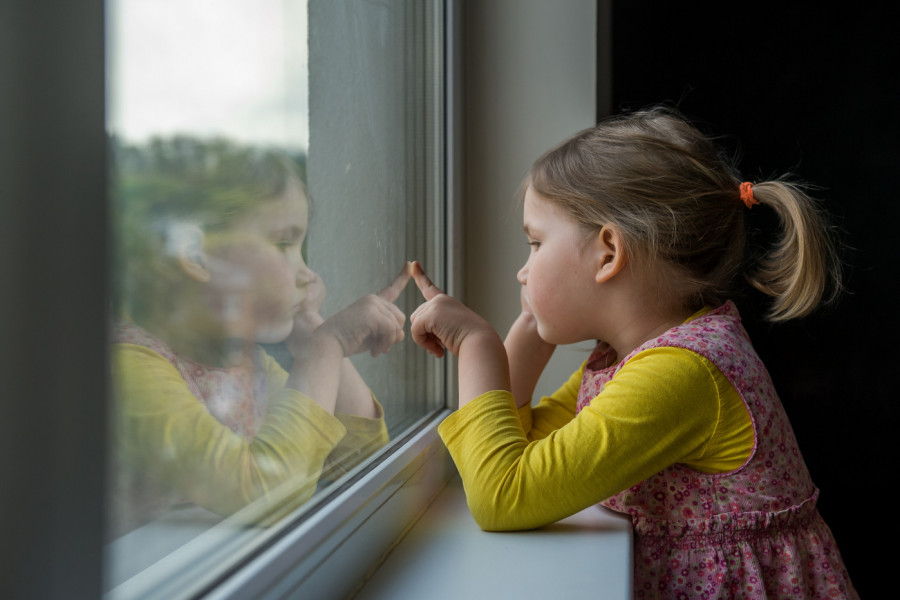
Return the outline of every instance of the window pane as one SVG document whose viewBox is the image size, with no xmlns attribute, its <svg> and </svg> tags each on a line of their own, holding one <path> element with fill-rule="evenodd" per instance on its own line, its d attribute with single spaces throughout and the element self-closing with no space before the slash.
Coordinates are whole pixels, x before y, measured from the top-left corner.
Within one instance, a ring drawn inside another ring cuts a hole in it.
<svg viewBox="0 0 900 600">
<path fill-rule="evenodd" d="M 276 0 L 109 0 L 108 5 L 108 84 L 114 289 L 112 335 L 113 442 L 109 500 L 108 589 L 121 598 L 150 591 L 169 597 L 191 585 L 205 585 L 347 478 L 433 409 L 444 374 L 404 336 L 405 318 L 420 301 L 403 275 L 407 259 L 418 259 L 440 280 L 443 276 L 440 35 L 435 4 L 413 0 L 372 3 Z"/>
</svg>

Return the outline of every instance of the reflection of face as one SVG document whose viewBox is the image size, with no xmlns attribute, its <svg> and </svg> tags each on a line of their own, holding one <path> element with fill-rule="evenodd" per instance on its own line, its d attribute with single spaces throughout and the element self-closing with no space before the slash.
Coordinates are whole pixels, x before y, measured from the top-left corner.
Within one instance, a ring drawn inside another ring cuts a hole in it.
<svg viewBox="0 0 900 600">
<path fill-rule="evenodd" d="M 262 201 L 259 207 L 235 223 L 226 231 L 215 235 L 208 245 L 210 257 L 217 260 L 211 283 L 221 298 L 222 316 L 226 327 L 231 334 L 266 343 L 282 342 L 292 331 L 294 316 L 306 296 L 307 286 L 318 277 L 305 263 L 301 254 L 301 247 L 308 229 L 308 202 L 298 183 L 292 179 L 282 195 Z"/>
<path fill-rule="evenodd" d="M 590 301 L 594 278 L 590 260 L 586 258 L 582 232 L 576 223 L 557 206 L 540 197 L 529 187 L 526 191 L 524 203 L 524 226 L 531 250 L 527 262 L 518 273 L 517 279 L 524 287 L 525 297 L 537 322 L 539 335 L 548 342 L 559 344 L 573 343 L 587 339 L 585 325 L 597 308 Z"/>
</svg>

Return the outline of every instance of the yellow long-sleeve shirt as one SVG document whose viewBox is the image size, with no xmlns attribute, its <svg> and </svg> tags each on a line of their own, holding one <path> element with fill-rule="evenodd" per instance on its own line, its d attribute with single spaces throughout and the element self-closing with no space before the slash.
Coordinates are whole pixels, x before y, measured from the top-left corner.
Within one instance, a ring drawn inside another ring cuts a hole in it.
<svg viewBox="0 0 900 600">
<path fill-rule="evenodd" d="M 754 447 L 754 430 L 748 410 L 736 389 L 708 359 L 688 350 L 671 347 L 648 349 L 633 356 L 582 412 L 574 414 L 585 364 L 556 392 L 533 408 L 527 405 L 517 411 L 512 395 L 504 390 L 482 394 L 447 418 L 438 429 L 460 472 L 471 512 L 479 525 L 486 530 L 530 529 L 551 523 L 601 501 L 676 463 L 704 472 L 727 472 L 744 465 Z"/>
<path fill-rule="evenodd" d="M 190 391 L 178 370 L 163 356 L 142 345 L 123 343 L 113 345 L 116 427 L 119 442 L 120 484 L 124 498 L 113 498 L 119 505 L 120 529 L 127 530 L 161 514 L 173 501 L 186 500 L 225 516 L 256 502 L 255 509 L 248 519 L 256 522 L 271 519 L 271 511 L 282 511 L 306 501 L 314 492 L 321 477 L 350 468 L 362 458 L 387 442 L 388 435 L 380 405 L 378 418 L 372 419 L 350 415 L 331 415 L 302 393 L 284 387 L 288 374 L 267 354 L 263 363 L 268 393 L 268 412 L 253 440 L 240 435 L 218 421 Z"/>
</svg>

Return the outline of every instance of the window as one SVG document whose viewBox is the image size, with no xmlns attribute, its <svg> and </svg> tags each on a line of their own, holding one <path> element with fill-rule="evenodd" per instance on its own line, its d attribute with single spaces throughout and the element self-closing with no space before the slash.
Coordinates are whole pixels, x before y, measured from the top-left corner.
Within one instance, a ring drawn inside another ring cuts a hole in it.
<svg viewBox="0 0 900 600">
<path fill-rule="evenodd" d="M 294 535 L 344 489 L 379 491 L 364 473 L 441 409 L 448 383 L 444 368 L 407 340 L 394 343 L 387 354 L 373 357 L 392 343 L 391 303 L 408 315 L 420 301 L 413 286 L 369 298 L 392 282 L 409 259 L 419 259 L 438 281 L 447 279 L 444 129 L 444 3 L 403 0 L 376 3 L 266 0 L 108 0 L 107 5 L 107 91 L 112 233 L 112 390 L 108 528 L 105 594 L 116 599 L 148 594 L 164 597 L 213 589 L 246 562 Z"/>
</svg>

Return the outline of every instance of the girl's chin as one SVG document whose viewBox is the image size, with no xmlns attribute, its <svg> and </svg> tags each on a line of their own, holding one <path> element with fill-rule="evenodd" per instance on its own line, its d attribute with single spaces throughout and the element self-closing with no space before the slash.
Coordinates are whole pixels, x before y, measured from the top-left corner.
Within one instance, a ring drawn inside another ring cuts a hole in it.
<svg viewBox="0 0 900 600">
<path fill-rule="evenodd" d="M 273 344 L 282 342 L 290 335 L 293 328 L 293 320 L 291 319 L 282 323 L 276 324 L 257 330 L 256 339 L 257 343 L 269 344 Z"/>
<path fill-rule="evenodd" d="M 542 326 L 541 322 L 536 320 L 537 321 L 537 325 L 536 329 L 539 337 L 545 342 L 555 344 L 558 342 L 553 341 L 553 333 L 546 326 Z"/>
<path fill-rule="evenodd" d="M 584 340 L 579 339 L 575 339 L 545 326 L 542 326 L 540 322 L 538 322 L 537 329 L 538 336 L 546 343 L 556 345 L 564 345 L 576 343 Z"/>
</svg>

